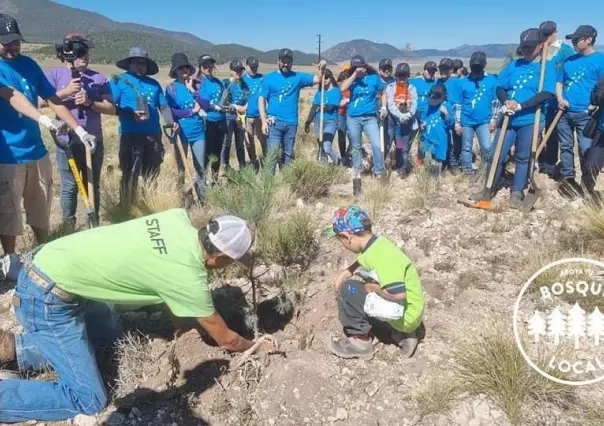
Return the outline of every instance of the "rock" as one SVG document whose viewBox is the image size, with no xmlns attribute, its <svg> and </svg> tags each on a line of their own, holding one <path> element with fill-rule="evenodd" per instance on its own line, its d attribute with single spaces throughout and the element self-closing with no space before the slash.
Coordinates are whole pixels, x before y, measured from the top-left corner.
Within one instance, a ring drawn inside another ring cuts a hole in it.
<svg viewBox="0 0 604 426">
<path fill-rule="evenodd" d="M 115 426 L 122 425 L 126 420 L 126 416 L 123 414 L 119 412 L 113 412 L 107 420 L 107 425 L 110 426 Z"/>
<path fill-rule="evenodd" d="M 347 419 L 348 417 L 348 412 L 343 408 L 338 408 L 336 414 L 336 419 L 339 420 L 343 421 Z"/>
<path fill-rule="evenodd" d="M 373 382 L 367 386 L 365 390 L 367 394 L 371 397 L 372 397 L 377 393 L 379 389 L 379 384 L 378 386 L 377 382 Z"/>
<path fill-rule="evenodd" d="M 131 411 L 132 413 L 133 414 L 138 417 L 142 417 L 143 415 L 142 411 L 136 407 L 133 407 Z"/>
<path fill-rule="evenodd" d="M 96 417 L 79 414 L 73 420 L 73 424 L 76 426 L 95 426 L 97 423 Z"/>
<path fill-rule="evenodd" d="M 409 422 L 409 426 L 414 426 L 418 424 L 421 420 L 421 417 L 419 415 L 415 415 Z"/>
<path fill-rule="evenodd" d="M 342 370 L 341 374 L 344 376 L 352 376 L 353 374 L 351 370 L 345 367 Z"/>
<path fill-rule="evenodd" d="M 472 409 L 474 415 L 477 419 L 484 420 L 490 420 L 491 416 L 490 415 L 490 408 L 488 404 L 485 400 L 477 400 L 479 401 L 474 401 Z"/>
<path fill-rule="evenodd" d="M 496 420 L 503 417 L 504 415 L 504 414 L 501 410 L 497 409 L 491 409 L 490 414 L 493 419 Z"/>
<path fill-rule="evenodd" d="M 324 205 L 323 203 L 319 202 L 315 205 L 316 210 L 320 210 L 323 209 Z"/>
<path fill-rule="evenodd" d="M 296 202 L 296 206 L 299 208 L 303 208 L 304 206 L 304 202 L 302 198 L 298 198 Z"/>
</svg>

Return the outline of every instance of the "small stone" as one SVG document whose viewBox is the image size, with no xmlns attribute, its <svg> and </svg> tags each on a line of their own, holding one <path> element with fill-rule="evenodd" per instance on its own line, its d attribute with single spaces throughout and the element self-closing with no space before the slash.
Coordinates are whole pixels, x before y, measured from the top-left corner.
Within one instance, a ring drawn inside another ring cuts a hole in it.
<svg viewBox="0 0 604 426">
<path fill-rule="evenodd" d="M 473 404 L 472 411 L 475 417 L 476 418 L 480 420 L 489 420 L 490 418 L 490 408 L 486 401 L 482 400 L 483 401 L 475 401 Z"/>
<path fill-rule="evenodd" d="M 299 208 L 303 208 L 304 207 L 304 203 L 303 199 L 299 198 L 296 202 L 296 206 Z"/>
<path fill-rule="evenodd" d="M 271 418 L 270 417 L 268 421 L 269 425 L 274 426 L 276 423 L 277 422 L 273 419 Z"/>
<path fill-rule="evenodd" d="M 126 420 L 126 416 L 123 414 L 119 412 L 113 412 L 107 420 L 107 425 L 112 426 L 122 425 Z"/>
<path fill-rule="evenodd" d="M 367 394 L 371 397 L 372 397 L 377 393 L 379 389 L 379 385 L 375 382 L 372 382 L 371 384 L 367 386 L 365 390 Z"/>
<path fill-rule="evenodd" d="M 132 413 L 133 414 L 138 417 L 142 417 L 143 415 L 142 411 L 136 407 L 133 407 L 131 411 Z"/>
<path fill-rule="evenodd" d="M 352 376 L 353 374 L 351 370 L 345 367 L 344 367 L 341 374 L 344 376 Z"/>
<path fill-rule="evenodd" d="M 344 421 L 348 418 L 348 414 L 346 410 L 343 408 L 338 408 L 336 414 L 337 421 L 338 420 Z"/>
<path fill-rule="evenodd" d="M 421 417 L 419 415 L 415 415 L 409 422 L 409 426 L 414 426 L 418 424 L 421 420 Z"/>
<path fill-rule="evenodd" d="M 315 207 L 318 211 L 319 210 L 323 209 L 324 205 L 323 203 L 319 202 L 318 202 Z"/>
<path fill-rule="evenodd" d="M 95 426 L 97 422 L 96 423 L 96 419 L 94 416 L 90 416 L 79 414 L 74 418 L 73 423 L 76 426 Z"/>
</svg>

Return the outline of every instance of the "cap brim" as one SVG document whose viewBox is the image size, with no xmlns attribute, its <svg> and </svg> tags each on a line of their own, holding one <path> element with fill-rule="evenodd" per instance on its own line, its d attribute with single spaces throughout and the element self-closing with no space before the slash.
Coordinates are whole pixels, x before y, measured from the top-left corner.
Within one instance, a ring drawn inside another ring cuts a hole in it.
<svg viewBox="0 0 604 426">
<path fill-rule="evenodd" d="M 127 71 L 129 70 L 130 60 L 136 58 L 145 59 L 147 62 L 147 72 L 144 74 L 147 76 L 156 75 L 159 71 L 159 67 L 154 61 L 147 57 L 141 56 L 134 56 L 132 57 L 128 57 L 121 60 L 116 63 L 116 67 L 121 69 Z"/>
<path fill-rule="evenodd" d="M 578 34 L 574 33 L 573 34 L 569 34 L 565 36 L 565 39 L 570 40 L 581 37 L 583 37 L 583 35 Z"/>
<path fill-rule="evenodd" d="M 8 35 L 4 35 L 0 36 L 0 44 L 9 44 L 16 41 L 20 41 L 25 42 L 25 40 L 23 36 L 19 34 L 6 34 Z"/>
</svg>

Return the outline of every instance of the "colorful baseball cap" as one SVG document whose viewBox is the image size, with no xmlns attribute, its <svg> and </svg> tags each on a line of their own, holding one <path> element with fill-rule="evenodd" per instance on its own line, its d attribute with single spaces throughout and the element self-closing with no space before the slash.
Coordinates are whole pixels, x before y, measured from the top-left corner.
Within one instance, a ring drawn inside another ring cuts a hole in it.
<svg viewBox="0 0 604 426">
<path fill-rule="evenodd" d="M 358 233 L 371 229 L 372 224 L 368 214 L 361 208 L 355 205 L 351 205 L 349 206 L 340 208 L 334 213 L 332 227 L 324 234 L 329 237 L 333 237 L 343 232 Z"/>
</svg>

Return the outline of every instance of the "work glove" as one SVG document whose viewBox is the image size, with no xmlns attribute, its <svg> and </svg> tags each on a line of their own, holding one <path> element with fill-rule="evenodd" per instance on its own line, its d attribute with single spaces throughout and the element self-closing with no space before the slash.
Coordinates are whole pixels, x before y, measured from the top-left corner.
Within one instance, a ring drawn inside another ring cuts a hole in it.
<svg viewBox="0 0 604 426">
<path fill-rule="evenodd" d="M 45 127 L 50 131 L 55 132 L 58 134 L 65 134 L 69 131 L 66 123 L 62 121 L 51 118 L 45 115 L 41 115 L 38 120 L 39 123 Z"/>
<path fill-rule="evenodd" d="M 586 112 L 587 112 L 590 117 L 593 116 L 594 113 L 598 111 L 599 107 L 595 105 L 592 105 L 590 104 Z"/>
<path fill-rule="evenodd" d="M 514 110 L 508 109 L 507 106 L 504 105 L 500 110 L 500 114 L 504 114 L 510 116 L 514 115 L 516 111 Z"/>
<path fill-rule="evenodd" d="M 305 133 L 309 133 L 310 131 L 310 127 L 311 123 L 309 122 L 305 122 L 304 127 Z"/>
<path fill-rule="evenodd" d="M 401 117 L 401 122 L 407 122 L 413 118 L 412 114 L 410 113 L 403 113 Z"/>
<path fill-rule="evenodd" d="M 76 136 L 77 135 L 88 151 L 93 152 L 95 151 L 96 147 L 96 137 L 88 133 L 82 126 L 77 126 L 79 127 L 75 129 Z"/>
<path fill-rule="evenodd" d="M 207 117 L 207 113 L 204 109 L 200 109 L 198 113 L 198 115 L 204 119 L 208 118 Z"/>
<path fill-rule="evenodd" d="M 379 114 L 380 118 L 382 121 L 386 119 L 388 116 L 388 112 L 387 108 L 383 107 L 380 110 Z"/>
<path fill-rule="evenodd" d="M 211 107 L 214 111 L 219 112 L 225 112 L 223 108 L 218 105 L 212 104 L 211 103 Z"/>
</svg>

